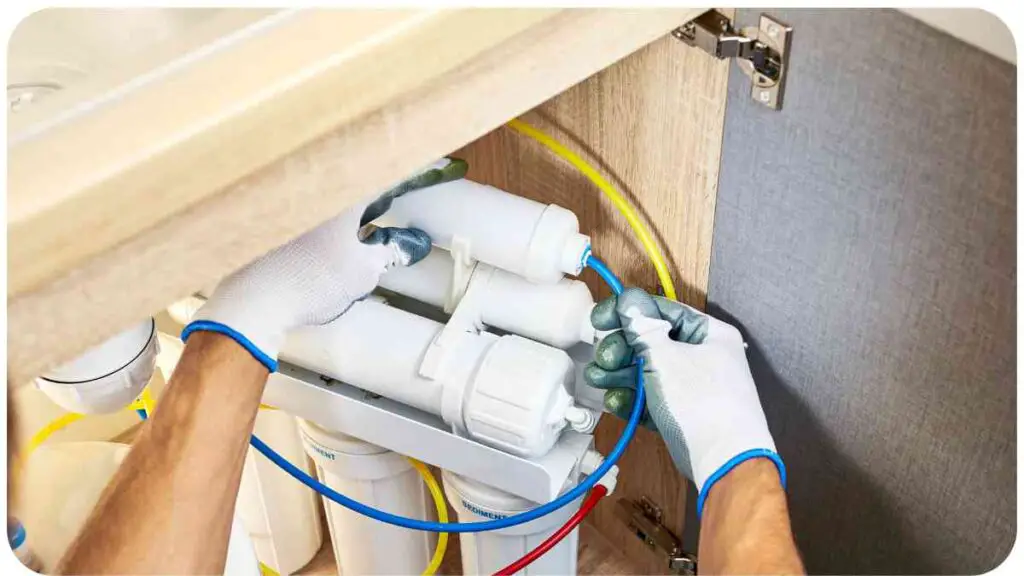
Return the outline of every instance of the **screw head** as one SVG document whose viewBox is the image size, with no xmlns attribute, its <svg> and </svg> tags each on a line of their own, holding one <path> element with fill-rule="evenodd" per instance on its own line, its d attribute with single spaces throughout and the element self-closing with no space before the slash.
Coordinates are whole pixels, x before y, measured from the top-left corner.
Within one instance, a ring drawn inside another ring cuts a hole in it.
<svg viewBox="0 0 1024 576">
<path fill-rule="evenodd" d="M 767 30 L 769 36 L 773 38 L 777 37 L 780 31 L 777 25 L 773 24 L 770 24 Z"/>
<path fill-rule="evenodd" d="M 769 91 L 761 91 L 758 96 L 759 100 L 762 102 L 766 103 L 770 101 L 771 97 Z"/>
</svg>

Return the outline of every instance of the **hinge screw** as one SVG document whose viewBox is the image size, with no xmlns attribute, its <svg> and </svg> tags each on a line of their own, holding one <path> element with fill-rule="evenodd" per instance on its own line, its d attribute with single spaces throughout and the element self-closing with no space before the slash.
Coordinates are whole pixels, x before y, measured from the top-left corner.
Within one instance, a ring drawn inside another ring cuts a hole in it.
<svg viewBox="0 0 1024 576">
<path fill-rule="evenodd" d="M 759 94 L 759 98 L 761 102 L 765 102 L 766 103 L 770 101 L 771 97 L 770 93 L 767 91 L 761 91 Z"/>
<path fill-rule="evenodd" d="M 779 33 L 779 27 L 773 24 L 768 27 L 767 31 L 770 37 L 775 38 L 777 37 Z"/>
<path fill-rule="evenodd" d="M 680 40 L 686 41 L 688 38 L 692 38 L 694 34 L 695 28 L 695 24 L 692 22 L 688 22 L 682 26 L 678 27 L 671 32 L 672 36 Z"/>
</svg>

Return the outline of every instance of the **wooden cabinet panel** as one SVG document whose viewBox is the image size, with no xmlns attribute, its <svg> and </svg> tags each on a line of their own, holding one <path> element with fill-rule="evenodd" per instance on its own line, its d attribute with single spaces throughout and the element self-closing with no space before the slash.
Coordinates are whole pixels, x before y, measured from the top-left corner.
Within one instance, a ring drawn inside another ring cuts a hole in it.
<svg viewBox="0 0 1024 576">
<path fill-rule="evenodd" d="M 549 133 L 597 166 L 612 183 L 629 196 L 653 230 L 668 258 L 681 300 L 702 308 L 705 303 L 728 71 L 728 62 L 720 62 L 667 36 L 524 115 L 523 119 Z M 579 216 L 582 230 L 592 236 L 594 253 L 607 262 L 626 284 L 657 291 L 657 276 L 624 220 L 586 178 L 538 144 L 506 128 L 491 133 L 455 153 L 469 162 L 469 177 L 536 200 L 555 203 L 571 209 Z M 686 486 L 657 435 L 642 429 L 620 463 L 619 487 L 612 498 L 647 496 L 663 508 L 666 524 L 679 534 L 682 530 Z M 666 570 L 663 559 L 649 550 L 615 518 L 613 501 L 597 507 L 592 521 L 606 537 L 620 546 L 638 569 L 648 574 Z M 606 416 L 597 430 L 598 449 L 607 454 L 622 430 L 624 423 Z M 611 293 L 595 275 L 587 270 L 583 277 L 599 298 Z"/>
</svg>

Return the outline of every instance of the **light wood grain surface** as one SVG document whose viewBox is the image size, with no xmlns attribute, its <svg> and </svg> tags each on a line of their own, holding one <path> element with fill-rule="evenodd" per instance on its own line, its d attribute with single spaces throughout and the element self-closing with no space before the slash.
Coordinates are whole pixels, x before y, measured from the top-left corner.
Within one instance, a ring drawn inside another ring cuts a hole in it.
<svg viewBox="0 0 1024 576">
<path fill-rule="evenodd" d="M 656 234 L 669 259 L 680 298 L 699 308 L 705 304 L 729 62 L 719 62 L 667 36 L 523 116 L 593 162 L 623 191 L 629 195 Z M 540 201 L 556 203 L 572 210 L 579 216 L 582 230 L 592 236 L 594 253 L 606 261 L 625 283 L 657 291 L 657 277 L 623 219 L 593 185 L 568 165 L 534 142 L 505 128 L 482 138 L 455 153 L 469 161 L 469 177 Z M 676 470 L 659 436 L 641 429 L 621 462 L 617 492 L 594 511 L 593 524 L 647 574 L 665 571 L 665 560 L 645 547 L 614 515 L 614 499 L 647 496 L 664 510 L 666 524 L 679 535 L 683 529 L 686 483 Z M 620 420 L 604 417 L 597 431 L 597 448 L 607 453 L 624 428 Z M 597 296 L 610 294 L 598 277 L 587 271 L 583 276 Z"/>
<path fill-rule="evenodd" d="M 14 296 L 210 195 L 244 175 L 438 77 L 460 67 L 479 54 L 558 14 L 552 10 L 487 11 L 483 10 L 278 11 L 269 16 L 82 103 L 57 119 L 45 118 L 10 135 L 8 224 L 11 241 L 9 290 Z M 132 218 L 123 217 L 129 206 Z M 408 58 L 411 50 L 421 57 Z"/>
<path fill-rule="evenodd" d="M 9 382 L 25 381 L 185 295 L 220 278 L 259 255 L 322 222 L 368 192 L 378 190 L 655 40 L 703 10 L 689 8 L 658 10 L 578 10 L 481 15 L 407 16 L 403 34 L 386 34 L 386 58 L 356 58 L 371 70 L 391 69 L 395 58 L 433 63 L 427 76 L 417 72 L 404 81 L 364 71 L 357 85 L 345 84 L 331 73 L 312 90 L 311 108 L 303 113 L 271 107 L 281 114 L 249 115 L 231 131 L 210 128 L 219 136 L 196 146 L 175 140 L 173 158 L 150 154 L 152 142 L 141 142 L 147 162 L 159 156 L 167 163 L 113 163 L 116 169 L 96 173 L 71 152 L 82 150 L 84 141 L 75 139 L 46 163 L 34 149 L 42 140 L 30 139 L 10 153 L 9 209 Z M 353 105 L 337 103 L 375 82 L 385 84 L 371 102 L 356 97 Z M 457 21 L 477 43 L 460 42 L 441 50 Z M 103 189 L 97 205 L 69 211 L 63 199 L 93 196 Z M 65 161 L 80 177 L 66 182 L 58 176 Z M 297 123 L 320 114 L 330 115 L 330 122 Z M 49 175 L 31 174 L 30 167 L 44 166 Z M 147 121 L 137 110 L 129 116 L 134 123 Z M 265 148 L 266 140 L 279 140 L 284 144 Z M 707 80 L 695 76 L 688 81 L 699 85 Z M 132 202 L 113 201 L 128 193 Z M 221 162 L 232 165 L 227 172 L 216 166 Z M 335 103 L 348 112 L 329 111 Z M 387 31 L 387 22 L 379 22 L 378 31 Z M 137 224 L 114 223 L 138 218 Z M 331 131 L 317 139 L 318 129 Z M 264 118 L 272 129 L 265 133 Z"/>
</svg>

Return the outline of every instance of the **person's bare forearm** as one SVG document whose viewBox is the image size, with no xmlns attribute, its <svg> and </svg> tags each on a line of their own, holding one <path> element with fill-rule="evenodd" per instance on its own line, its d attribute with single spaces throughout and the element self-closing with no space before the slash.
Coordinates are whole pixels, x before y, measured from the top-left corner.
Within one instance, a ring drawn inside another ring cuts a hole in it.
<svg viewBox="0 0 1024 576">
<path fill-rule="evenodd" d="M 698 556 L 700 573 L 707 574 L 802 574 L 804 570 L 792 535 L 785 494 L 781 485 L 777 468 L 770 460 L 758 458 L 741 463 L 712 486 L 706 500 L 702 518 Z"/>
<path fill-rule="evenodd" d="M 94 574 L 103 573 L 161 573 L 166 574 L 223 573 L 235 501 L 249 439 L 269 371 L 232 339 L 212 332 L 197 332 L 190 339 L 154 414 L 142 429 L 131 450 L 57 568 L 58 573 Z"/>
</svg>

